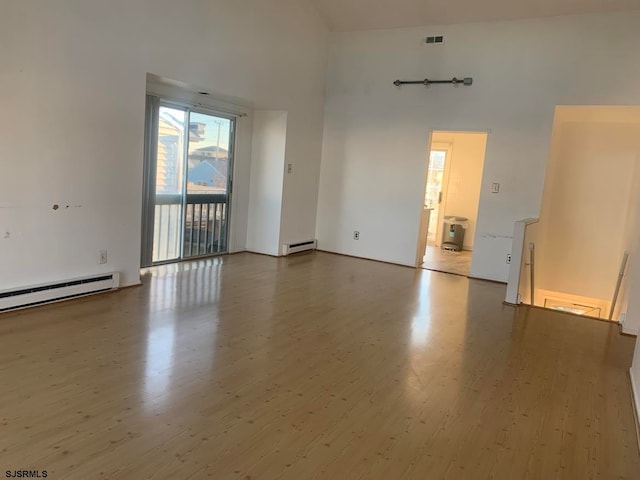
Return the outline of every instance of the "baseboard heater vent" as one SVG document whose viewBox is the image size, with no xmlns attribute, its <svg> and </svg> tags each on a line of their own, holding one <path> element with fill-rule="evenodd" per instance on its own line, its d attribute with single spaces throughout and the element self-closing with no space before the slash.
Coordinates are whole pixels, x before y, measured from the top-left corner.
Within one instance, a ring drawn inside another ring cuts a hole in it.
<svg viewBox="0 0 640 480">
<path fill-rule="evenodd" d="M 113 290 L 119 289 L 119 273 L 111 273 L 102 275 L 72 279 L 53 283 L 36 285 L 17 289 L 0 291 L 0 312 L 30 307 L 98 293 Z"/>
<path fill-rule="evenodd" d="M 317 240 L 311 240 L 309 241 L 301 242 L 293 244 L 287 244 L 283 245 L 282 252 L 283 255 L 287 255 L 316 249 L 317 245 Z"/>
</svg>

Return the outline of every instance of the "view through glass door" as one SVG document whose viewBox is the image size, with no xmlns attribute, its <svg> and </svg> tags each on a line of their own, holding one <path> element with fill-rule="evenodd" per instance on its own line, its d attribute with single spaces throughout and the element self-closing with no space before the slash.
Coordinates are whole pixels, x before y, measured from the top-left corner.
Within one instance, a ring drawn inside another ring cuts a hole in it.
<svg viewBox="0 0 640 480">
<path fill-rule="evenodd" d="M 181 228 L 183 207 L 185 136 L 185 126 L 187 122 L 187 111 L 161 106 L 159 110 L 156 167 L 153 232 L 153 262 L 159 262 L 179 259 L 181 255 Z"/>
<path fill-rule="evenodd" d="M 234 119 L 194 110 L 189 108 L 160 103 L 156 98 L 155 106 L 147 109 L 147 115 L 151 115 L 153 127 L 146 130 L 153 137 L 147 141 L 151 147 L 147 153 L 145 175 L 148 184 L 145 189 L 147 193 L 146 204 L 143 209 L 144 221 L 147 225 L 143 225 L 143 243 L 142 266 L 227 252 L 230 196 L 234 133 Z"/>
<path fill-rule="evenodd" d="M 200 113 L 192 112 L 190 116 L 190 127 L 186 189 L 185 216 L 183 239 L 183 258 L 227 252 L 227 245 L 229 198 L 230 149 L 232 134 L 232 120 Z"/>
</svg>

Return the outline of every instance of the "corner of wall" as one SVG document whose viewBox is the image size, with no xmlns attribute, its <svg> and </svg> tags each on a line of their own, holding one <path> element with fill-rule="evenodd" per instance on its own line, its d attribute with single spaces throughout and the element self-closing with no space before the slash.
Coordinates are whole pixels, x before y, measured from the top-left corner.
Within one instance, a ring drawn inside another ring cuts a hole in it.
<svg viewBox="0 0 640 480">
<path fill-rule="evenodd" d="M 636 380 L 634 378 L 634 372 L 632 367 L 629 372 L 631 389 L 632 399 L 632 403 L 635 411 L 636 429 L 638 429 L 638 435 L 640 435 L 640 387 L 636 384 Z"/>
<path fill-rule="evenodd" d="M 283 182 L 287 129 L 287 111 L 262 110 L 253 112 L 253 129 L 251 153 L 250 188 L 247 237 L 247 250 L 277 256 L 279 252 L 283 196 Z"/>
</svg>

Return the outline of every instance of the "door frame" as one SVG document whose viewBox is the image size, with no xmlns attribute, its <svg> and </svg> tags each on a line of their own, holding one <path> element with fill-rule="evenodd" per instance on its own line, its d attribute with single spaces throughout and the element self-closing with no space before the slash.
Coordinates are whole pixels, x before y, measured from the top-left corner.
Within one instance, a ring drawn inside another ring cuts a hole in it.
<svg viewBox="0 0 640 480">
<path fill-rule="evenodd" d="M 427 156 L 426 168 L 424 171 L 424 181 L 420 198 L 420 215 L 418 218 L 418 235 L 416 247 L 416 259 L 415 268 L 421 268 L 423 253 L 420 252 L 421 248 L 420 234 L 422 230 L 422 210 L 424 206 L 424 200 L 427 184 L 427 180 L 430 157 L 431 150 L 438 150 L 438 148 L 433 148 L 433 145 L 438 145 L 438 143 L 433 144 L 433 134 L 438 132 L 457 133 L 466 134 L 481 133 L 486 134 L 486 142 L 483 163 L 483 169 L 481 179 L 481 188 L 480 195 L 482 195 L 482 182 L 486 174 L 486 166 L 487 152 L 491 136 L 492 130 L 485 128 L 458 129 L 442 128 L 434 128 L 428 131 Z M 441 233 L 442 225 L 442 220 L 439 219 L 436 235 L 436 241 L 438 238 L 438 233 Z M 448 173 L 450 172 L 445 172 L 447 188 L 449 180 Z M 449 144 L 451 151 L 450 156 L 452 159 L 453 151 L 453 146 Z M 447 160 L 445 164 L 445 169 L 452 164 Z M 445 183 L 445 179 L 443 175 L 443 184 Z M 480 204 L 478 210 L 478 217 L 480 210 Z M 444 212 L 444 208 L 440 209 Z"/>
<path fill-rule="evenodd" d="M 222 255 L 229 252 L 232 235 L 232 209 L 233 183 L 235 171 L 235 156 L 237 148 L 237 118 L 244 115 L 220 111 L 208 106 L 186 102 L 151 93 L 146 93 L 145 120 L 144 162 L 142 212 L 141 227 L 141 268 L 153 266 Z M 226 251 L 184 257 L 184 233 L 186 221 L 189 139 L 189 127 L 185 128 L 184 157 L 183 191 L 180 217 L 179 252 L 178 258 L 169 260 L 153 262 L 153 252 L 155 209 L 155 186 L 156 182 L 159 123 L 159 110 L 162 107 L 172 108 L 185 111 L 187 123 L 190 123 L 190 114 L 195 113 L 212 116 L 229 120 L 230 124 L 228 152 L 227 187 L 225 240 Z"/>
</svg>

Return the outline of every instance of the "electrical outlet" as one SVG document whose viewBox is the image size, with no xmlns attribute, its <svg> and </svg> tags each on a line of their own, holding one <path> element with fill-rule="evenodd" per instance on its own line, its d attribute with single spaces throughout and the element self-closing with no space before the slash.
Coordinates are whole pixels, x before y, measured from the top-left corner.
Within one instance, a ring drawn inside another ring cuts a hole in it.
<svg viewBox="0 0 640 480">
<path fill-rule="evenodd" d="M 511 264 L 512 259 L 512 255 L 511 254 L 507 254 L 506 258 L 506 262 L 507 264 Z"/>
<path fill-rule="evenodd" d="M 354 235 L 353 236 L 354 240 L 359 240 L 360 236 L 360 232 L 358 231 L 354 231 Z"/>
<path fill-rule="evenodd" d="M 500 184 L 498 183 L 492 183 L 491 192 L 491 193 L 495 193 L 495 194 L 499 193 L 500 189 Z"/>
<path fill-rule="evenodd" d="M 290 162 L 287 167 L 287 173 L 290 174 L 292 173 L 292 165 Z"/>
<path fill-rule="evenodd" d="M 108 263 L 108 259 L 107 250 L 101 250 L 99 253 L 99 263 L 102 264 L 106 264 Z"/>
</svg>

